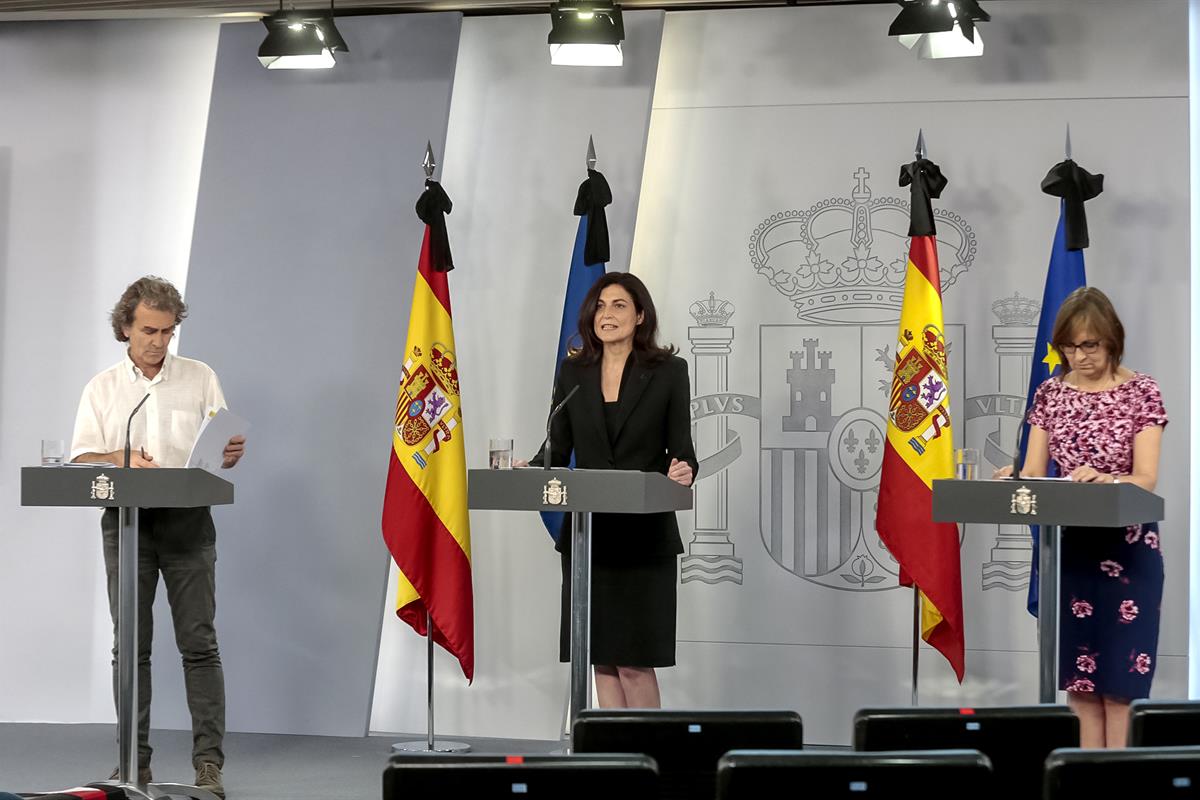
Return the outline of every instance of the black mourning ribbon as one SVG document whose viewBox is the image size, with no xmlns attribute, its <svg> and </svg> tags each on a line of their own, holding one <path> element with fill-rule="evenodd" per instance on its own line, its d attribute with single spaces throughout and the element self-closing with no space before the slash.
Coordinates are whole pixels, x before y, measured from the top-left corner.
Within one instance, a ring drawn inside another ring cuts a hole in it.
<svg viewBox="0 0 1200 800">
<path fill-rule="evenodd" d="M 931 201 L 938 198 L 948 182 L 936 164 L 924 157 L 901 167 L 899 182 L 900 187 L 911 185 L 911 203 L 909 236 L 929 236 L 936 235 L 932 205 Z"/>
<path fill-rule="evenodd" d="M 1092 175 L 1069 158 L 1057 164 L 1049 170 L 1041 185 L 1043 192 L 1063 199 L 1066 213 L 1065 225 L 1068 250 L 1081 250 L 1090 246 L 1084 202 L 1102 194 L 1104 175 Z"/>
<path fill-rule="evenodd" d="M 454 268 L 448 238 L 445 217 L 452 209 L 452 202 L 439 183 L 428 178 L 425 182 L 426 189 L 419 198 L 415 206 L 418 217 L 429 226 L 431 234 L 430 247 L 431 267 L 438 272 L 448 272 Z"/>
<path fill-rule="evenodd" d="M 608 183 L 601 172 L 588 168 L 588 178 L 581 183 L 574 208 L 574 215 L 579 216 L 586 215 L 588 219 L 584 255 L 584 264 L 589 265 L 608 262 L 610 258 L 610 244 L 605 209 L 612 201 L 612 194 Z"/>
</svg>

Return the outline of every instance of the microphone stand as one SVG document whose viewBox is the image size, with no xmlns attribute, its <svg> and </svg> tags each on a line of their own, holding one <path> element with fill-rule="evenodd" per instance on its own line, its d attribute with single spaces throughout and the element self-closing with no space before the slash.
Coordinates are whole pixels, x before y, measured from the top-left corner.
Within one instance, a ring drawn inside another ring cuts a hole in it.
<svg viewBox="0 0 1200 800">
<path fill-rule="evenodd" d="M 579 389 L 581 384 L 576 384 L 567 394 L 562 401 L 555 406 L 548 417 L 546 428 L 546 438 L 544 452 L 544 468 L 548 470 L 552 468 L 552 442 L 551 429 L 553 421 Z"/>
</svg>

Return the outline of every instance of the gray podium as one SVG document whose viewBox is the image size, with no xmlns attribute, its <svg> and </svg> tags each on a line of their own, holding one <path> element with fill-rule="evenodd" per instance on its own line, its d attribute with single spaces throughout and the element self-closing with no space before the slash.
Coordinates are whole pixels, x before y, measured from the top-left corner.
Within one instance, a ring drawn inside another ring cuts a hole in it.
<svg viewBox="0 0 1200 800">
<path fill-rule="evenodd" d="M 1039 527 L 1039 603 L 1038 612 L 1039 662 L 1039 703 L 1055 703 L 1057 687 L 1056 679 L 1059 609 L 1059 553 L 1062 526 L 1117 527 L 1159 521 L 1164 517 L 1164 502 L 1161 497 L 1130 483 L 1105 484 L 1079 483 L 1056 479 L 1020 479 L 1014 480 L 933 480 L 932 518 L 937 522 L 1035 525 Z"/>
<path fill-rule="evenodd" d="M 510 470 L 477 469 L 468 471 L 468 506 L 474 510 L 569 512 L 572 518 L 571 629 L 570 649 L 571 667 L 571 694 L 569 721 L 572 731 L 578 712 L 590 705 L 590 631 L 591 513 L 599 512 L 644 514 L 691 509 L 693 500 L 692 490 L 673 481 L 662 474 L 623 470 L 605 470 L 523 468 Z"/>
<path fill-rule="evenodd" d="M 64 466 L 59 467 L 24 467 L 21 473 L 21 505 L 26 506 L 86 507 L 117 507 L 119 511 L 119 569 L 117 644 L 118 680 L 118 783 L 131 798 L 154 798 L 168 796 L 192 797 L 198 800 L 218 800 L 211 792 L 183 784 L 158 783 L 137 787 L 137 614 L 138 508 L 197 507 L 230 504 L 234 501 L 234 485 L 202 469 L 140 469 L 92 466 Z"/>
</svg>

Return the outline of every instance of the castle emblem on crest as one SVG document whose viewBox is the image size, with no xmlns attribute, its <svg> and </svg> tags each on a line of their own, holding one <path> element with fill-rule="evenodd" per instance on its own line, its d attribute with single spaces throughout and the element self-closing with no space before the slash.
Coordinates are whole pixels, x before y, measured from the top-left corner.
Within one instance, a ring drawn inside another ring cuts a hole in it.
<svg viewBox="0 0 1200 800">
<path fill-rule="evenodd" d="M 396 408 L 395 432 L 406 447 L 413 448 L 412 457 L 421 469 L 427 466 L 428 458 L 438 452 L 442 443 L 451 440 L 452 432 L 459 422 L 459 380 L 453 353 L 443 345 L 434 342 L 427 354 L 418 346 L 414 346 L 404 365 L 402 384 Z"/>
<path fill-rule="evenodd" d="M 568 496 L 566 487 L 556 478 L 552 478 L 544 485 L 542 495 L 544 505 L 563 505 L 567 503 Z"/>
<path fill-rule="evenodd" d="M 106 475 L 100 474 L 91 483 L 91 499 L 104 500 L 115 499 L 115 483 L 110 480 Z"/>
</svg>

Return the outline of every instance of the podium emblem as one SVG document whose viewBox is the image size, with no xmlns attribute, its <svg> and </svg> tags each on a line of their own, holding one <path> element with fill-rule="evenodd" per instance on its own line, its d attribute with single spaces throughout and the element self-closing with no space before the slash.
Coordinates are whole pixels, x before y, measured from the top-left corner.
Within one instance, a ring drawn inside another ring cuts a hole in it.
<svg viewBox="0 0 1200 800">
<path fill-rule="evenodd" d="M 556 478 L 551 478 L 545 485 L 543 489 L 543 505 L 564 505 L 567 501 L 567 488 Z"/>
<path fill-rule="evenodd" d="M 1011 498 L 1010 513 L 1024 515 L 1037 515 L 1037 498 L 1028 487 L 1020 486 L 1013 494 Z"/>
<path fill-rule="evenodd" d="M 115 499 L 115 484 L 105 475 L 101 473 L 91 484 L 91 499 L 106 500 Z"/>
</svg>

